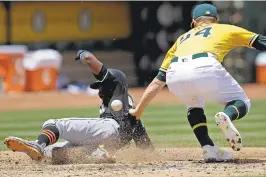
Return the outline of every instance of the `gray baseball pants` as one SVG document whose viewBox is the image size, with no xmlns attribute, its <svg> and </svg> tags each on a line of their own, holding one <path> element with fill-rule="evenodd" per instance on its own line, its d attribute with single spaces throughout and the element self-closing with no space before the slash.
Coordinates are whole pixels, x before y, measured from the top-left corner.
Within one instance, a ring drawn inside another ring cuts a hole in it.
<svg viewBox="0 0 266 177">
<path fill-rule="evenodd" d="M 47 120 L 43 125 L 43 129 L 47 126 L 52 126 L 50 125 L 56 126 L 59 131 L 59 138 L 60 138 L 66 141 L 62 142 L 58 142 L 52 145 L 46 147 L 44 151 L 45 156 L 51 157 L 52 152 L 53 147 L 65 147 L 65 148 L 81 146 L 85 148 L 89 154 L 96 150 L 98 146 L 103 144 L 107 147 L 112 147 L 119 142 L 119 125 L 116 121 L 112 119 L 102 118 L 83 118 L 71 117 L 73 118 L 51 119 Z"/>
</svg>

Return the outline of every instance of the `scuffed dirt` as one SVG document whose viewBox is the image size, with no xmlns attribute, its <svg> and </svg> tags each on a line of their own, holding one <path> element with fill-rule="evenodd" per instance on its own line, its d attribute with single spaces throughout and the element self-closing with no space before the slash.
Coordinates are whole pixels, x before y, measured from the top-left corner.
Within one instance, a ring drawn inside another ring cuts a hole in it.
<svg viewBox="0 0 266 177">
<path fill-rule="evenodd" d="M 48 160 L 41 162 L 35 162 L 29 159 L 24 153 L 0 152 L 0 174 L 4 177 L 16 176 L 49 177 L 53 176 L 60 177 L 81 176 L 114 177 L 119 176 L 138 177 L 136 176 L 155 177 L 171 177 L 182 176 L 186 177 L 191 176 L 211 176 L 209 177 L 218 176 L 266 176 L 266 148 L 245 148 L 240 152 L 235 152 L 234 154 L 237 160 L 231 163 L 204 163 L 202 160 L 201 148 L 173 148 L 157 149 L 156 152 L 142 152 L 131 147 L 130 149 L 122 150 L 116 154 L 118 163 L 112 164 L 92 164 L 87 162 L 87 164 L 83 161 L 77 161 L 77 164 L 59 165 L 52 165 L 50 161 Z"/>
</svg>

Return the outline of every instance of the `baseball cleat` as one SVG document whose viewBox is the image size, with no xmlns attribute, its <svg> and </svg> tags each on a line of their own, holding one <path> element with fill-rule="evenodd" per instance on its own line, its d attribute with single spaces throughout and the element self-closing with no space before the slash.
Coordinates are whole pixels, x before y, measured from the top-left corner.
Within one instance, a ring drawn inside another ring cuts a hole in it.
<svg viewBox="0 0 266 177">
<path fill-rule="evenodd" d="M 33 160 L 39 161 L 43 159 L 43 152 L 42 148 L 37 142 L 33 141 L 24 140 L 24 139 L 16 137 L 7 137 L 9 138 L 5 138 L 4 143 L 8 148 L 14 152 L 23 152 L 25 153 Z"/>
<path fill-rule="evenodd" d="M 231 161 L 233 160 L 233 156 L 231 152 L 228 152 L 222 149 L 221 149 L 215 145 L 214 146 L 206 145 L 202 147 L 203 150 L 203 154 L 204 160 L 206 163 L 215 162 L 226 162 Z"/>
<path fill-rule="evenodd" d="M 240 151 L 242 147 L 242 140 L 240 134 L 233 124 L 230 119 L 226 114 L 222 112 L 218 112 L 215 116 L 215 120 L 217 124 L 217 125 L 221 130 L 229 144 L 232 149 L 236 151 Z"/>
</svg>

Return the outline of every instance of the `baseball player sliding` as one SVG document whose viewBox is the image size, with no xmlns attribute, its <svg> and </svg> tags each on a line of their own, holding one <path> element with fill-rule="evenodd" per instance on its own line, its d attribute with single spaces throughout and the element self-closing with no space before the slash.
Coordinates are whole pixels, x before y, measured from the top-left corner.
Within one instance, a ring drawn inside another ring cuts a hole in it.
<svg viewBox="0 0 266 177">
<path fill-rule="evenodd" d="M 232 149 L 238 151 L 242 148 L 242 140 L 240 134 L 231 121 L 241 119 L 248 113 L 251 106 L 249 99 L 241 87 L 237 82 L 225 69 L 221 64 L 225 56 L 228 52 L 236 47 L 241 46 L 252 48 L 259 50 L 266 50 L 266 37 L 232 25 L 224 24 L 218 24 L 218 19 L 217 10 L 215 6 L 208 4 L 200 4 L 195 7 L 192 13 L 193 19 L 191 24 L 193 29 L 180 36 L 167 53 L 163 61 L 158 74 L 146 89 L 140 101 L 135 109 L 130 110 L 131 114 L 139 118 L 149 103 L 163 87 L 167 84 L 170 91 L 187 105 L 187 118 L 203 150 L 203 155 L 206 162 L 217 161 L 224 161 L 233 159 L 232 153 L 221 150 L 215 145 L 209 136 L 207 126 L 207 121 L 204 112 L 204 100 L 211 100 L 221 104 L 225 105 L 224 110 L 215 114 L 215 120 L 218 126 L 221 130 Z"/>
<path fill-rule="evenodd" d="M 7 147 L 13 151 L 24 152 L 33 160 L 41 160 L 45 156 L 53 156 L 53 152 L 64 152 L 59 150 L 62 149 L 83 146 L 88 154 L 97 157 L 99 157 L 107 162 L 115 162 L 115 157 L 109 152 L 113 152 L 129 143 L 133 139 L 138 147 L 144 149 L 153 149 L 153 146 L 143 124 L 133 116 L 127 113 L 129 109 L 134 107 L 132 98 L 128 93 L 128 87 L 126 77 L 123 72 L 115 69 L 106 69 L 104 65 L 91 53 L 87 51 L 79 51 L 75 60 L 79 60 L 83 63 L 87 65 L 95 77 L 98 81 L 89 86 L 94 89 L 99 89 L 99 96 L 102 100 L 102 104 L 100 107 L 100 118 L 73 118 L 53 119 L 47 120 L 44 124 L 41 132 L 36 141 L 30 141 L 15 137 L 7 137 L 4 141 Z M 59 138 L 66 140 L 64 143 L 57 142 Z M 113 106 L 112 101 L 114 101 L 122 104 Z M 112 105 L 116 110 L 112 110 Z"/>
</svg>

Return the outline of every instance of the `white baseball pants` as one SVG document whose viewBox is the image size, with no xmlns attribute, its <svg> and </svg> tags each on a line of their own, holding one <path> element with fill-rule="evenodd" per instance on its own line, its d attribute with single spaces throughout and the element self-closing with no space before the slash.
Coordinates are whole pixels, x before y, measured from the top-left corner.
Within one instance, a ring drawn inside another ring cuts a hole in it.
<svg viewBox="0 0 266 177">
<path fill-rule="evenodd" d="M 229 102 L 235 100 L 240 100 L 244 101 L 249 111 L 250 105 L 251 107 L 250 101 L 244 91 L 234 78 L 230 75 L 216 58 L 213 54 L 207 54 L 210 56 L 206 57 L 197 58 L 192 60 L 192 56 L 179 57 L 178 61 L 171 63 L 167 71 L 166 76 L 166 83 L 170 91 L 179 98 L 182 102 L 186 104 L 188 109 L 193 108 L 204 108 L 204 100 L 208 100 L 225 105 Z"/>
</svg>

